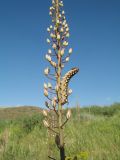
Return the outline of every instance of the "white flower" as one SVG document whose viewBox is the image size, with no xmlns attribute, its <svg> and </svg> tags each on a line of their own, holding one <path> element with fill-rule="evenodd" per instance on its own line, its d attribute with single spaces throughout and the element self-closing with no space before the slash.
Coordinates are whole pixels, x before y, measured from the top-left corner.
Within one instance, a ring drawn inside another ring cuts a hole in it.
<svg viewBox="0 0 120 160">
<path fill-rule="evenodd" d="M 57 47 L 55 43 L 54 43 L 52 47 L 53 49 L 57 49 L 55 48 Z"/>
<path fill-rule="evenodd" d="M 57 92 L 59 88 L 58 89 L 58 85 L 57 86 L 56 84 L 55 89 Z"/>
<path fill-rule="evenodd" d="M 68 62 L 70 58 L 68 57 L 66 57 L 65 61 Z"/>
<path fill-rule="evenodd" d="M 48 54 L 52 54 L 52 52 L 49 48 L 48 53 Z"/>
<path fill-rule="evenodd" d="M 50 70 L 51 69 L 47 68 L 44 70 L 44 74 L 47 75 L 49 74 Z"/>
<path fill-rule="evenodd" d="M 54 26 L 50 25 L 50 29 L 54 28 L 52 27 Z"/>
<path fill-rule="evenodd" d="M 48 93 L 47 89 L 44 89 L 44 94 L 47 98 L 48 97 Z"/>
<path fill-rule="evenodd" d="M 52 12 L 50 10 L 49 15 L 52 15 Z"/>
<path fill-rule="evenodd" d="M 60 19 L 62 17 L 60 13 L 59 16 Z"/>
<path fill-rule="evenodd" d="M 51 10 L 52 10 L 52 7 L 48 8 Z"/>
<path fill-rule="evenodd" d="M 57 29 L 57 27 L 54 27 L 54 31 L 58 30 Z"/>
<path fill-rule="evenodd" d="M 64 68 L 64 64 L 62 64 L 61 67 Z"/>
<path fill-rule="evenodd" d="M 47 117 L 47 112 L 48 111 L 44 110 L 42 112 L 45 117 Z"/>
<path fill-rule="evenodd" d="M 69 30 L 68 26 L 66 29 L 67 33 Z"/>
<path fill-rule="evenodd" d="M 54 62 L 52 61 L 50 62 L 53 67 L 56 67 L 58 65 Z"/>
<path fill-rule="evenodd" d="M 64 46 L 67 46 L 68 44 L 67 40 L 66 42 L 65 40 L 63 43 Z"/>
<path fill-rule="evenodd" d="M 60 22 L 58 18 L 57 23 L 58 25 Z"/>
<path fill-rule="evenodd" d="M 59 3 L 60 6 L 63 6 L 63 3 Z"/>
<path fill-rule="evenodd" d="M 46 83 L 44 83 L 44 89 L 48 89 L 48 87 Z"/>
<path fill-rule="evenodd" d="M 69 39 L 70 34 L 68 33 L 67 32 L 66 37 L 68 37 Z"/>
<path fill-rule="evenodd" d="M 45 58 L 50 62 L 51 60 L 51 56 L 47 54 L 46 54 Z"/>
<path fill-rule="evenodd" d="M 67 119 L 70 119 L 71 115 L 71 110 L 70 109 L 68 110 L 66 115 Z"/>
<path fill-rule="evenodd" d="M 68 24 L 65 24 L 65 27 L 68 28 Z"/>
<path fill-rule="evenodd" d="M 51 83 L 48 83 L 48 88 L 52 88 L 52 87 Z"/>
<path fill-rule="evenodd" d="M 50 41 L 47 37 L 47 41 L 46 39 L 47 43 L 50 43 Z"/>
<path fill-rule="evenodd" d="M 47 31 L 50 32 L 50 28 L 48 26 Z"/>
<path fill-rule="evenodd" d="M 57 38 L 59 41 L 60 39 L 60 35 L 58 33 Z"/>
<path fill-rule="evenodd" d="M 64 49 L 62 49 L 60 53 L 62 57 L 64 54 Z"/>
<path fill-rule="evenodd" d="M 52 0 L 52 4 L 55 4 L 55 2 L 56 1 Z"/>
<path fill-rule="evenodd" d="M 69 95 L 72 94 L 72 89 L 69 89 L 68 92 Z"/>
<path fill-rule="evenodd" d="M 55 34 L 51 33 L 50 36 L 51 38 L 55 38 L 56 37 Z"/>
<path fill-rule="evenodd" d="M 66 20 L 63 21 L 63 26 L 65 26 L 66 22 Z"/>
<path fill-rule="evenodd" d="M 66 20 L 66 18 L 67 17 L 63 16 L 63 19 Z"/>
<path fill-rule="evenodd" d="M 62 28 L 61 27 L 60 32 L 64 32 L 64 29 Z"/>
<path fill-rule="evenodd" d="M 69 54 L 70 54 L 74 51 L 73 50 L 71 47 L 69 50 Z"/>
<path fill-rule="evenodd" d="M 48 122 L 45 120 L 43 120 L 43 122 L 44 126 L 48 128 L 49 126 Z"/>
<path fill-rule="evenodd" d="M 63 16 L 65 13 L 65 11 L 62 11 Z"/>
</svg>

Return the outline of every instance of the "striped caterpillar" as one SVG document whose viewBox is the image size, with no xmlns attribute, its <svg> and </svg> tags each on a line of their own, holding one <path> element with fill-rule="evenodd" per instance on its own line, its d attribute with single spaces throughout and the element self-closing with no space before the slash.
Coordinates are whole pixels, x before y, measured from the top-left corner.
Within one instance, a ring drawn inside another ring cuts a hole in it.
<svg viewBox="0 0 120 160">
<path fill-rule="evenodd" d="M 63 105 L 68 102 L 68 86 L 70 79 L 80 70 L 77 68 L 73 68 L 65 74 L 63 78 L 62 76 L 61 87 L 61 104 Z"/>
</svg>

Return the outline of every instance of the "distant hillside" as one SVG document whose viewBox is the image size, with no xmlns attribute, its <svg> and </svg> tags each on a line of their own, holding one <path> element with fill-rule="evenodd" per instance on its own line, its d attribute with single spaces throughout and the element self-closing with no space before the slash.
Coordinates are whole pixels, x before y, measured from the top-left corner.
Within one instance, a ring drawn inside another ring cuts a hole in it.
<svg viewBox="0 0 120 160">
<path fill-rule="evenodd" d="M 34 115 L 34 114 L 42 112 L 40 111 L 42 110 L 38 107 L 30 106 L 19 106 L 21 107 L 16 107 L 4 108 L 0 108 L 0 120 L 4 120 L 2 119 L 7 120 L 9 120 L 23 117 L 30 116 Z"/>
<path fill-rule="evenodd" d="M 17 107 L 12 107 L 4 108 L 0 108 L 0 120 L 9 120 L 18 119 L 23 117 L 27 118 L 25 117 L 33 116 L 35 114 L 40 114 L 42 109 L 38 107 L 34 106 L 21 106 Z M 117 113 L 120 112 L 120 103 L 115 103 L 109 106 L 103 106 L 105 107 L 97 106 L 90 106 L 81 108 L 78 106 L 77 106 L 73 108 L 72 109 L 72 115 L 75 116 L 76 116 L 76 112 L 79 112 L 80 110 L 80 113 L 87 113 L 95 115 L 112 116 Z"/>
</svg>

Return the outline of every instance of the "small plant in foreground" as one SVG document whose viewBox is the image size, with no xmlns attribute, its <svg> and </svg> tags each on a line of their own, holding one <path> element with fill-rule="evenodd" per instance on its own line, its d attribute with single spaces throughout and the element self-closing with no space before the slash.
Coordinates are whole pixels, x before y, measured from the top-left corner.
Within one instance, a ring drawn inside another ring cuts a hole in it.
<svg viewBox="0 0 120 160">
<path fill-rule="evenodd" d="M 72 90 L 68 88 L 68 84 L 70 80 L 79 70 L 79 69 L 75 67 L 73 68 L 65 74 L 63 76 L 63 72 L 62 72 L 64 68 L 66 63 L 69 62 L 71 54 L 72 54 L 72 48 L 68 49 L 66 55 L 65 52 L 69 43 L 68 44 L 68 39 L 70 35 L 69 31 L 69 27 L 67 23 L 64 10 L 62 9 L 63 5 L 63 1 L 57 0 L 52 0 L 52 5 L 50 8 L 49 16 L 50 15 L 52 19 L 52 25 L 50 25 L 47 29 L 48 33 L 50 34 L 50 38 L 47 38 L 47 42 L 51 47 L 52 48 L 48 50 L 48 52 L 45 56 L 46 59 L 49 63 L 51 67 L 47 67 L 44 71 L 45 76 L 50 80 L 51 80 L 51 83 L 44 83 L 44 94 L 47 98 L 49 100 L 45 102 L 46 107 L 50 110 L 43 110 L 43 114 L 45 118 L 43 122 L 45 127 L 47 127 L 50 134 L 53 133 L 53 137 L 55 137 L 55 142 L 60 152 L 60 158 L 61 160 L 65 160 L 65 148 L 64 143 L 65 145 L 64 138 L 64 127 L 66 123 L 67 123 L 71 116 L 71 111 L 70 109 L 68 110 L 66 115 L 64 115 L 63 109 L 63 105 L 64 105 L 69 102 L 68 101 L 68 97 L 72 92 Z M 50 159 L 56 159 L 50 155 L 49 156 Z"/>
</svg>

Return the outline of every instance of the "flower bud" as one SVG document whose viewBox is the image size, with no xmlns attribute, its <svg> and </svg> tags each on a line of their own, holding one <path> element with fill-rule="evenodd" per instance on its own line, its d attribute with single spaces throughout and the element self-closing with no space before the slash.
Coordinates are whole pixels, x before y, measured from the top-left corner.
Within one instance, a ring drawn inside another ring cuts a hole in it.
<svg viewBox="0 0 120 160">
<path fill-rule="evenodd" d="M 59 16 L 60 19 L 62 17 L 60 13 Z"/>
<path fill-rule="evenodd" d="M 68 33 L 67 32 L 66 37 L 69 38 L 70 34 Z"/>
<path fill-rule="evenodd" d="M 58 30 L 56 29 L 58 28 L 54 26 L 54 31 Z"/>
<path fill-rule="evenodd" d="M 62 57 L 64 54 L 64 49 L 62 49 L 60 53 Z"/>
<path fill-rule="evenodd" d="M 68 24 L 65 24 L 65 27 L 68 28 Z"/>
<path fill-rule="evenodd" d="M 54 49 L 58 48 L 57 47 L 55 43 L 54 43 L 52 47 Z"/>
<path fill-rule="evenodd" d="M 60 39 L 60 35 L 58 33 L 57 38 L 59 41 Z"/>
<path fill-rule="evenodd" d="M 70 31 L 69 30 L 68 26 L 66 29 L 66 32 Z"/>
<path fill-rule="evenodd" d="M 62 8 L 64 6 L 63 3 L 59 3 L 59 4 Z"/>
<path fill-rule="evenodd" d="M 47 31 L 50 32 L 50 28 L 48 26 Z"/>
<path fill-rule="evenodd" d="M 48 87 L 46 83 L 44 83 L 44 89 L 48 89 Z"/>
<path fill-rule="evenodd" d="M 66 57 L 65 61 L 68 62 L 70 58 L 68 57 Z"/>
<path fill-rule="evenodd" d="M 70 109 L 68 110 L 66 115 L 67 119 L 70 119 L 71 115 L 71 110 Z"/>
<path fill-rule="evenodd" d="M 58 91 L 58 85 L 56 85 L 55 88 L 56 91 Z"/>
<path fill-rule="evenodd" d="M 46 128 L 50 127 L 49 126 L 48 122 L 45 120 L 43 120 L 43 123 Z"/>
<path fill-rule="evenodd" d="M 52 54 L 52 52 L 49 48 L 48 53 L 48 54 Z"/>
<path fill-rule="evenodd" d="M 50 62 L 51 60 L 51 56 L 46 54 L 45 58 Z"/>
<path fill-rule="evenodd" d="M 50 41 L 47 37 L 47 41 L 46 39 L 47 43 L 50 43 Z"/>
<path fill-rule="evenodd" d="M 71 47 L 69 50 L 69 54 L 70 54 L 74 51 L 73 50 Z"/>
<path fill-rule="evenodd" d="M 53 67 L 56 67 L 58 65 L 54 62 L 52 61 L 50 62 Z"/>
<path fill-rule="evenodd" d="M 64 32 L 64 29 L 62 28 L 61 27 L 60 32 Z"/>
<path fill-rule="evenodd" d="M 66 20 L 63 21 L 63 26 L 65 26 L 66 22 Z"/>
<path fill-rule="evenodd" d="M 57 23 L 58 25 L 60 22 L 58 18 Z"/>
<path fill-rule="evenodd" d="M 50 17 L 52 14 L 51 10 L 49 13 Z"/>
<path fill-rule="evenodd" d="M 45 117 L 47 117 L 47 112 L 48 111 L 44 110 L 42 112 Z"/>
<path fill-rule="evenodd" d="M 56 1 L 52 0 L 52 4 L 55 4 L 55 2 Z"/>
<path fill-rule="evenodd" d="M 47 75 L 49 74 L 50 70 L 51 69 L 47 68 L 44 70 L 44 74 Z"/>
<path fill-rule="evenodd" d="M 64 64 L 62 64 L 61 67 L 64 68 Z"/>
<path fill-rule="evenodd" d="M 63 43 L 64 46 L 67 46 L 68 44 L 67 40 L 66 42 L 65 40 Z"/>
<path fill-rule="evenodd" d="M 52 87 L 51 83 L 48 83 L 48 88 L 52 88 Z"/>
<path fill-rule="evenodd" d="M 48 97 L 48 93 L 47 89 L 44 89 L 44 94 L 47 98 Z"/>
<path fill-rule="evenodd" d="M 72 94 L 72 89 L 69 89 L 68 92 L 69 95 Z"/>
<path fill-rule="evenodd" d="M 52 27 L 54 26 L 50 25 L 50 29 L 54 28 Z"/>
</svg>

